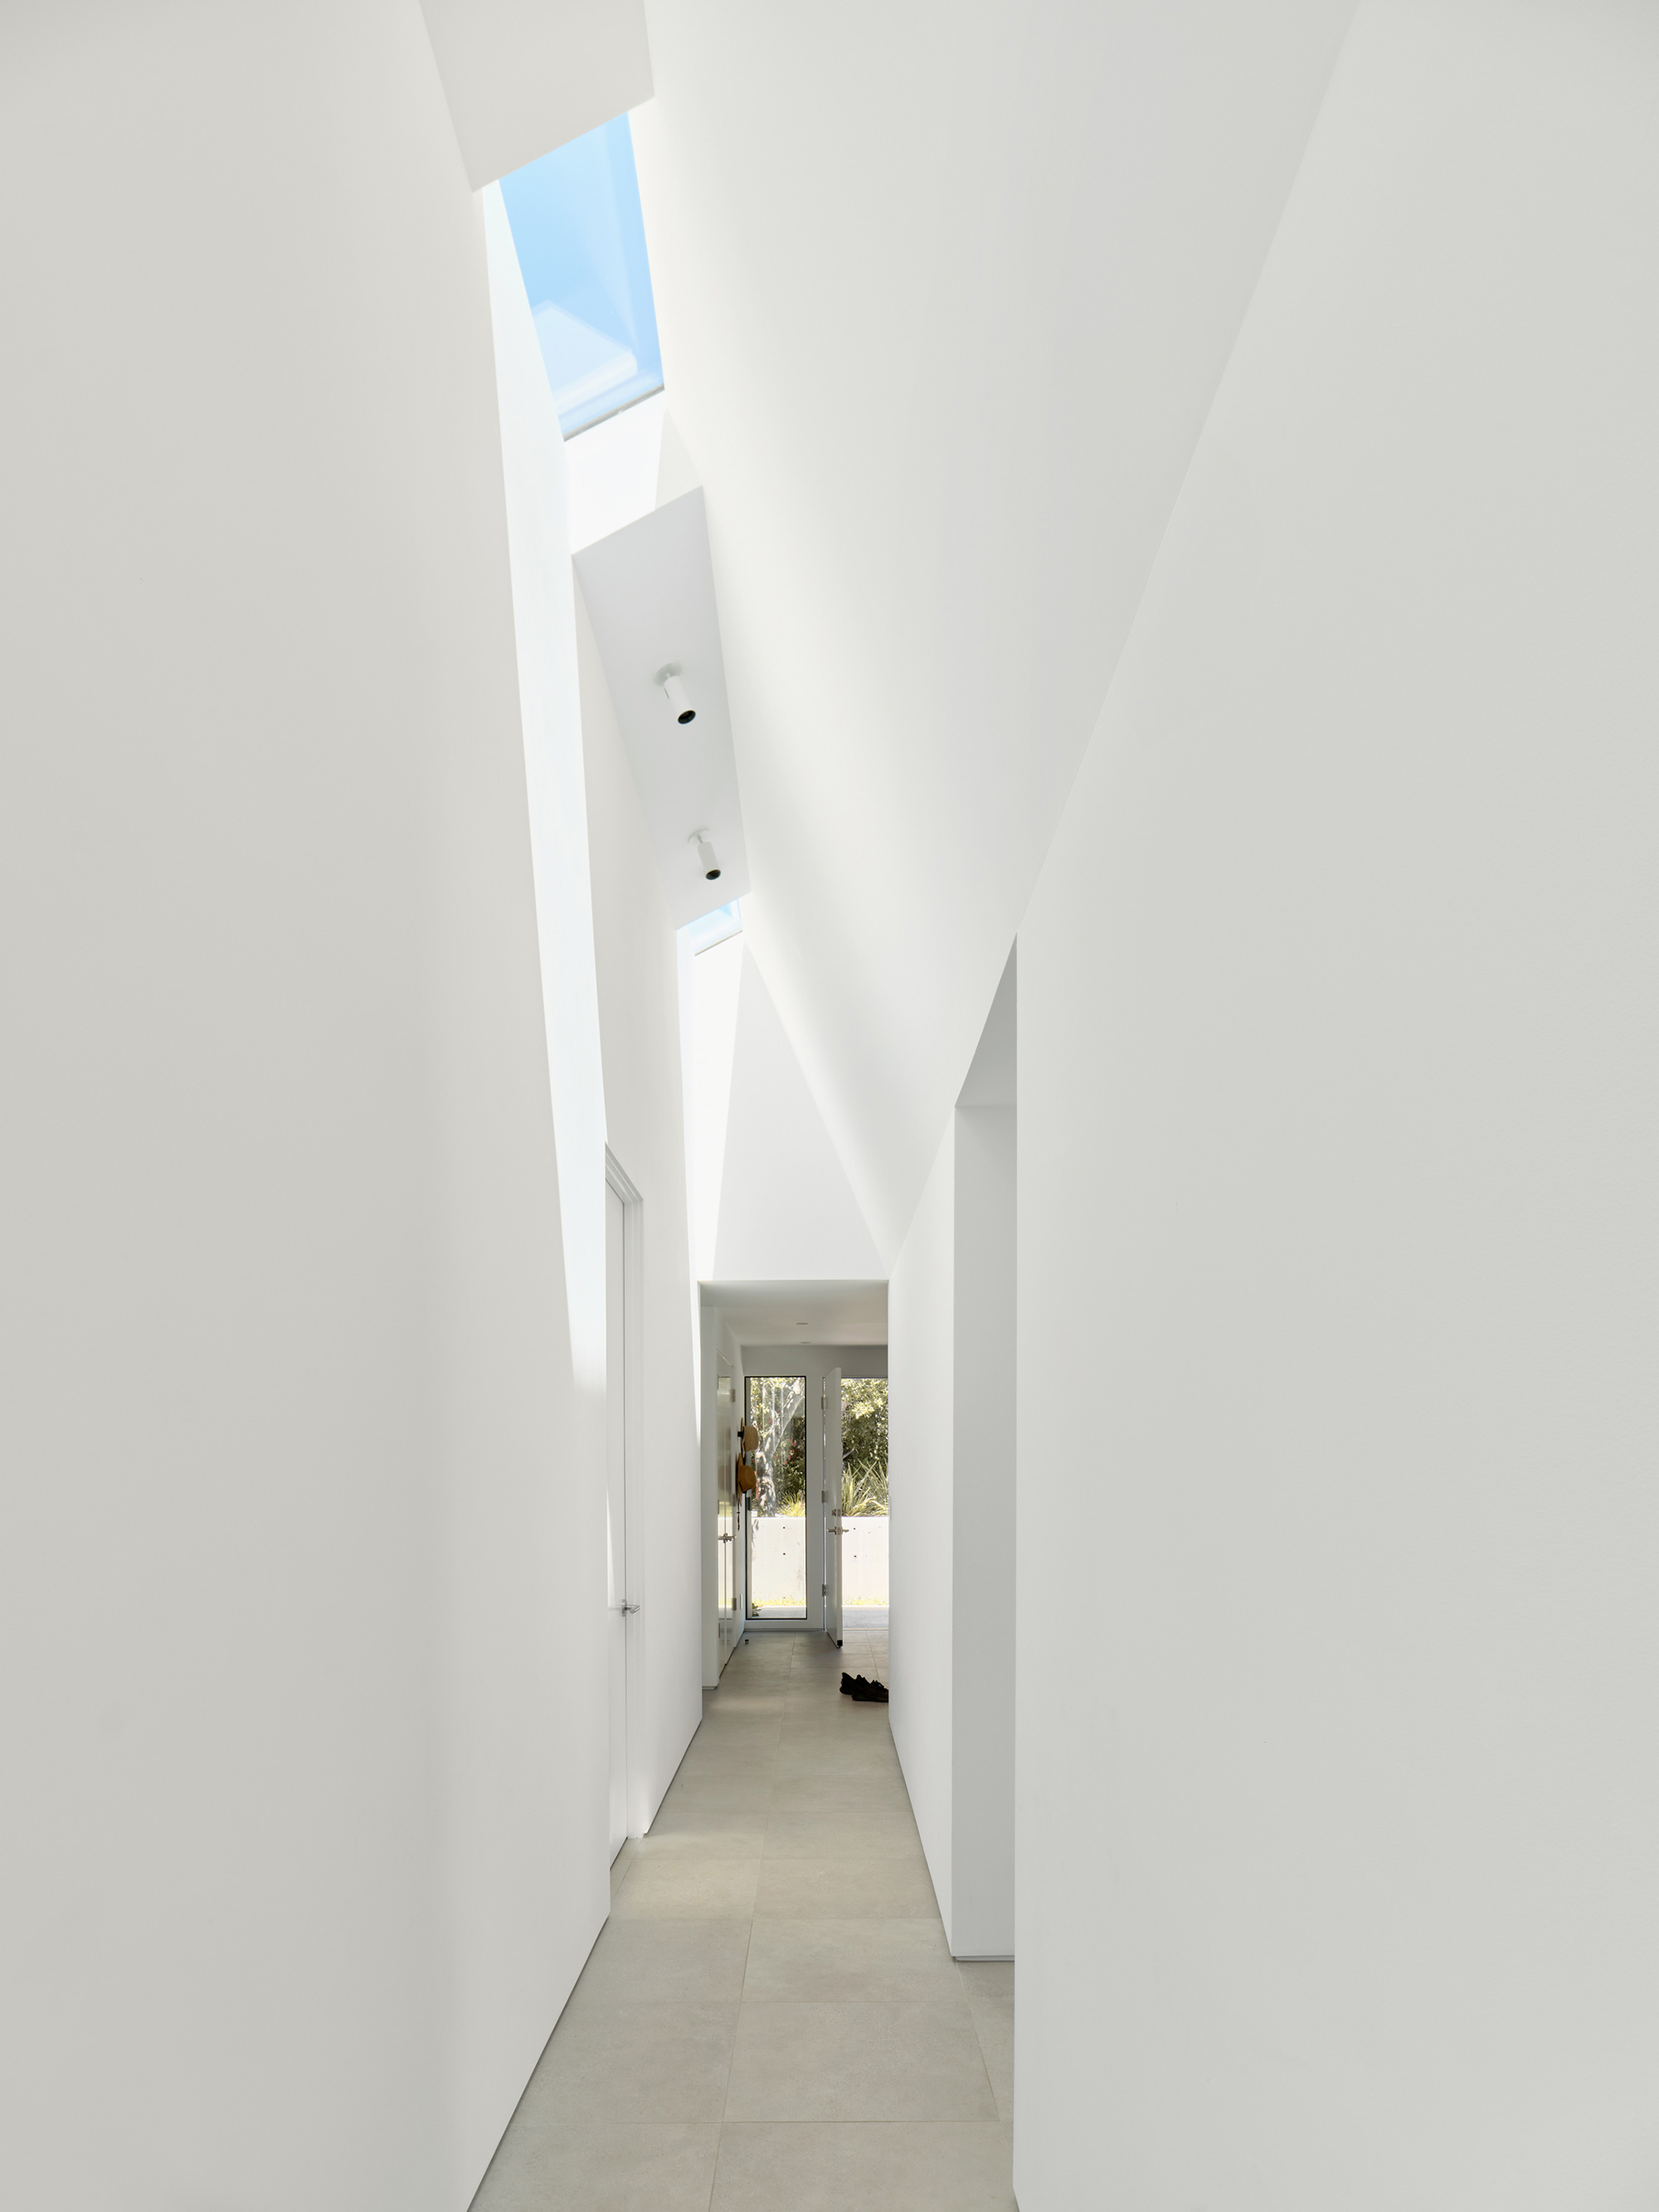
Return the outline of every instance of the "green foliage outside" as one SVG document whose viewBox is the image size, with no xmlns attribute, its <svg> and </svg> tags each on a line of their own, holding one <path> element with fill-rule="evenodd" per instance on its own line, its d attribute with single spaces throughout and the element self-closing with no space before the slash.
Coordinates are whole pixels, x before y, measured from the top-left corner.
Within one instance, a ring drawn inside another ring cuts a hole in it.
<svg viewBox="0 0 1659 2212">
<path fill-rule="evenodd" d="M 757 1457 L 758 1509 L 763 1514 L 782 1513 L 804 1514 L 806 1473 L 806 1419 L 804 1376 L 749 1376 L 746 1389 L 746 1420 L 757 1427 L 761 1437 Z"/>
<path fill-rule="evenodd" d="M 888 1384 L 884 1378 L 842 1380 L 842 1514 L 847 1515 L 885 1515 L 888 1511 Z"/>
<path fill-rule="evenodd" d="M 749 1376 L 746 1389 L 746 1419 L 759 1430 L 757 1506 L 762 1514 L 805 1515 L 807 1432 L 804 1378 Z M 841 1511 L 845 1516 L 885 1515 L 888 1511 L 888 1385 L 884 1378 L 848 1378 L 842 1381 L 842 1476 Z"/>
</svg>

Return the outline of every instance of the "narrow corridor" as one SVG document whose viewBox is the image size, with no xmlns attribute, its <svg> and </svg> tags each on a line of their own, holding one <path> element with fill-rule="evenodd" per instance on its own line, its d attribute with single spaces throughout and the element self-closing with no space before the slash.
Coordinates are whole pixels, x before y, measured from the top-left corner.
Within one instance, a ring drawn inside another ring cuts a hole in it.
<svg viewBox="0 0 1659 2212">
<path fill-rule="evenodd" d="M 885 1674 L 885 1615 L 849 1619 L 844 1654 L 812 1635 L 756 1634 L 735 1653 L 647 1839 L 625 1845 L 612 1875 L 613 1909 L 475 2202 L 477 2212 L 1011 2212 L 1012 1967 L 951 1960 L 884 1707 L 854 1704 L 838 1692 L 841 1669 Z"/>
</svg>

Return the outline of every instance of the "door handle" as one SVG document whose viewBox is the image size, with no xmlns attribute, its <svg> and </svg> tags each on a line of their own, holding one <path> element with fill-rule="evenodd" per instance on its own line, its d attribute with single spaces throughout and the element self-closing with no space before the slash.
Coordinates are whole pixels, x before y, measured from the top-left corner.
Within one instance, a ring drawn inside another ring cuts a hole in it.
<svg viewBox="0 0 1659 2212">
<path fill-rule="evenodd" d="M 640 1609 L 638 1604 L 626 1601 L 622 1601 L 617 1608 L 623 1615 L 636 1613 Z"/>
</svg>

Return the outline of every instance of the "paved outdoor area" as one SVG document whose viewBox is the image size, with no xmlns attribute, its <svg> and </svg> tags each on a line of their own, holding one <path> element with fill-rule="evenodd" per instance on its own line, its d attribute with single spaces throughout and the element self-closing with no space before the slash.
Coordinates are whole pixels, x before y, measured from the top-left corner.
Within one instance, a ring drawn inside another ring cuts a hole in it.
<svg viewBox="0 0 1659 2212">
<path fill-rule="evenodd" d="M 613 1910 L 477 2200 L 477 2212 L 1012 2212 L 1012 1967 L 951 1960 L 883 1706 L 857 1705 L 837 1692 L 841 1670 L 887 1676 L 887 1612 L 849 1607 L 840 1653 L 820 1635 L 755 1632 L 734 1654 L 648 1838 L 625 1846 L 612 1873 Z"/>
</svg>

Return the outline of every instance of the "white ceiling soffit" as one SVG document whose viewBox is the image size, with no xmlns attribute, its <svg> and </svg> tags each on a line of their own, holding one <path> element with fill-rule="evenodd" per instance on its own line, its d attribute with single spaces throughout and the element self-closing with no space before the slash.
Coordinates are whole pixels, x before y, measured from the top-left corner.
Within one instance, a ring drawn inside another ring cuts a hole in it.
<svg viewBox="0 0 1659 2212">
<path fill-rule="evenodd" d="M 706 489 L 756 895 L 750 936 L 887 1265 L 909 1221 L 1293 179 L 1353 6 L 1346 0 L 963 0 L 958 7 L 774 8 L 751 0 L 652 0 L 653 101 L 633 122 L 672 416 Z"/>
<path fill-rule="evenodd" d="M 740 1344 L 885 1344 L 887 1340 L 887 1283 L 884 1280 L 865 1281 L 744 1282 L 733 1280 L 703 1284 L 700 1291 L 703 1310 L 717 1310 Z"/>
<path fill-rule="evenodd" d="M 643 0 L 421 0 L 432 47 L 470 184 L 476 191 L 651 98 L 652 77 Z"/>
<path fill-rule="evenodd" d="M 678 927 L 748 891 L 750 881 L 702 491 L 694 489 L 576 555 L 575 569 L 600 652 L 673 922 Z M 667 665 L 678 665 L 696 720 L 682 728 L 654 677 Z M 718 881 L 708 882 L 687 838 L 699 829 L 708 830 L 722 871 Z"/>
</svg>

